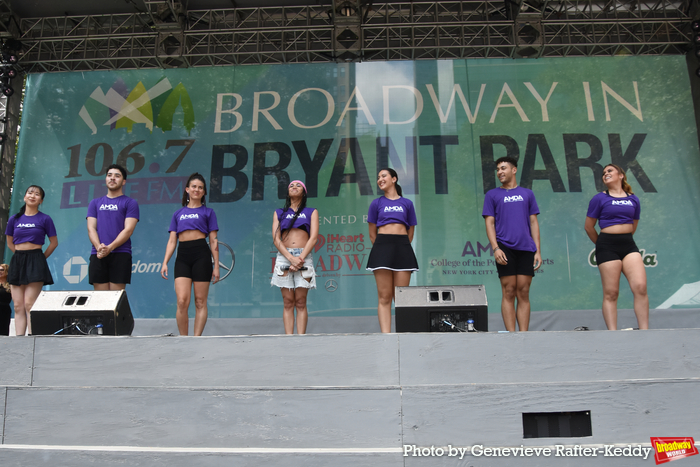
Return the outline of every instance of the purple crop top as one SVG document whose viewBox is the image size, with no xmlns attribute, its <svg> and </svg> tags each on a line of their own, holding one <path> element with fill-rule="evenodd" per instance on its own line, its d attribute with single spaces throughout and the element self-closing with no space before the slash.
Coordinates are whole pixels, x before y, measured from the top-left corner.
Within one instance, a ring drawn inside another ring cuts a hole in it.
<svg viewBox="0 0 700 467">
<path fill-rule="evenodd" d="M 45 237 L 53 237 L 57 235 L 55 227 L 51 217 L 39 211 L 36 215 L 30 216 L 25 215 L 17 216 L 17 215 L 10 217 L 6 228 L 5 235 L 12 236 L 14 245 L 29 242 L 38 245 L 43 245 L 45 242 Z"/>
<path fill-rule="evenodd" d="M 369 208 L 367 221 L 374 224 L 378 227 L 389 224 L 395 223 L 405 225 L 407 229 L 413 226 L 417 225 L 417 221 L 414 206 L 411 200 L 401 197 L 395 200 L 390 199 L 383 196 L 373 200 Z"/>
<path fill-rule="evenodd" d="M 631 193 L 627 197 L 621 198 L 611 197 L 607 192 L 601 192 L 594 196 L 591 200 L 588 208 L 587 217 L 598 219 L 599 225 L 601 229 L 614 225 L 623 224 L 633 224 L 633 220 L 639 220 L 641 208 L 639 198 Z"/>
<path fill-rule="evenodd" d="M 297 228 L 303 230 L 308 234 L 310 234 L 311 219 L 315 208 L 306 207 L 301 212 L 295 221 L 293 228 Z M 294 211 L 290 209 L 283 215 L 284 209 L 277 209 L 276 211 L 277 218 L 280 224 L 280 232 L 290 229 L 294 215 Z"/>
<path fill-rule="evenodd" d="M 216 215 L 213 209 L 206 206 L 202 206 L 197 208 L 184 207 L 180 209 L 173 214 L 169 228 L 170 232 L 180 233 L 187 230 L 198 230 L 206 235 L 213 231 L 218 231 L 219 229 Z"/>
</svg>

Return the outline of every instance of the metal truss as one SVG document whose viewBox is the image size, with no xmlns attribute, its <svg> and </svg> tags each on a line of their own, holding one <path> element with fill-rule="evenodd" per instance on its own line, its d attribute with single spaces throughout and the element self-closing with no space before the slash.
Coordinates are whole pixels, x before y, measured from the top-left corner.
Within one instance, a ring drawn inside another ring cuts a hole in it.
<svg viewBox="0 0 700 467">
<path fill-rule="evenodd" d="M 526 56 L 537 57 L 684 54 L 691 38 L 689 1 L 655 0 L 506 1 L 468 0 L 401 3 L 361 3 L 361 46 L 354 60 L 398 60 L 519 57 L 524 47 L 529 50 Z M 271 7 L 184 11 L 175 0 L 145 1 L 147 8 L 143 13 L 94 16 L 73 16 L 20 19 L 17 33 L 25 49 L 19 64 L 28 72 L 43 72 L 264 64 L 329 62 L 338 60 L 339 50 L 334 37 L 338 30 L 332 6 Z M 523 37 L 523 24 L 529 25 L 530 35 Z"/>
</svg>

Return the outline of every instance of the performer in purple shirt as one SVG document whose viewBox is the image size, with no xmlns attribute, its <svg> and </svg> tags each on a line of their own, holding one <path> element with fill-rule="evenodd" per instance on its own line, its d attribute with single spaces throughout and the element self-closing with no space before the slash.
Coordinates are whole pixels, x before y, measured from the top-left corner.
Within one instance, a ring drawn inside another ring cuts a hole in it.
<svg viewBox="0 0 700 467">
<path fill-rule="evenodd" d="M 168 280 L 168 263 L 180 241 L 174 269 L 177 302 L 176 319 L 180 335 L 188 335 L 189 320 L 188 313 L 192 290 L 194 288 L 195 304 L 194 335 L 201 336 L 208 318 L 208 306 L 207 302 L 210 283 L 217 283 L 220 277 L 218 238 L 219 229 L 215 212 L 205 205 L 207 192 L 204 177 L 198 173 L 194 173 L 188 178 L 182 201 L 182 208 L 174 213 L 169 228 L 170 233 L 161 270 L 162 278 Z M 205 239 L 209 237 L 209 246 Z"/>
<path fill-rule="evenodd" d="M 39 207 L 43 200 L 46 192 L 40 187 L 32 184 L 27 190 L 24 197 L 24 204 L 17 214 L 9 219 L 6 230 L 7 246 L 14 254 L 10 263 L 10 272 L 8 278 L 10 284 L 15 313 L 15 328 L 17 336 L 23 336 L 27 331 L 31 336 L 31 327 L 30 312 L 44 285 L 50 285 L 54 283 L 46 260 L 58 246 L 56 230 L 52 219 L 47 215 L 39 211 Z M 42 252 L 45 237 L 49 237 L 49 245 L 46 250 Z"/>
<path fill-rule="evenodd" d="M 395 170 L 388 168 L 379 170 L 377 181 L 379 188 L 384 192 L 383 196 L 372 201 L 368 211 L 369 236 L 373 246 L 368 259 L 367 269 L 373 271 L 378 291 L 378 316 L 381 333 L 391 333 L 391 309 L 395 287 L 408 286 L 412 272 L 419 270 L 417 260 L 411 245 L 417 221 L 414 207 L 411 201 L 402 197 L 402 190 L 398 183 L 398 176 Z"/>
<path fill-rule="evenodd" d="M 645 267 L 640 253 L 633 238 L 640 216 L 640 203 L 638 198 L 634 195 L 623 170 L 618 165 L 608 164 L 603 168 L 603 181 L 608 189 L 594 196 L 590 202 L 585 223 L 585 231 L 596 247 L 596 261 L 600 272 L 603 290 L 603 298 L 602 311 L 608 330 L 617 330 L 617 301 L 621 274 L 625 275 L 629 283 L 634 299 L 634 309 L 639 329 L 649 329 L 649 301 L 647 293 L 647 283 Z M 600 227 L 600 234 L 594 229 L 597 222 Z"/>
<path fill-rule="evenodd" d="M 127 173 L 124 168 L 116 164 L 112 164 L 108 168 L 106 174 L 107 195 L 93 200 L 89 204 L 87 214 L 87 228 L 92 247 L 89 265 L 89 283 L 93 285 L 94 290 L 123 290 L 130 283 L 132 264 L 131 236 L 139 219 L 139 209 L 137 201 L 123 194 L 123 187 L 126 183 Z"/>
<path fill-rule="evenodd" d="M 307 296 L 309 289 L 316 288 L 316 278 L 313 257 L 313 249 L 316 244 L 319 230 L 318 210 L 306 206 L 307 196 L 305 184 L 299 180 L 294 180 L 289 185 L 284 208 L 276 210 L 273 214 L 272 232 L 273 242 L 278 251 L 270 284 L 280 288 L 283 300 L 283 318 L 285 334 L 294 334 L 295 312 L 296 307 L 296 328 L 298 334 L 305 334 L 308 321 Z"/>
<path fill-rule="evenodd" d="M 519 331 L 528 331 L 530 316 L 529 290 L 534 273 L 542 264 L 540 249 L 540 235 L 537 217 L 539 210 L 533 192 L 517 185 L 516 177 L 517 169 L 517 160 L 511 157 L 501 157 L 496 162 L 496 174 L 502 186 L 491 190 L 485 196 L 482 214 L 485 220 L 487 236 L 492 247 L 502 289 L 501 312 L 506 329 L 511 332 L 516 331 L 516 319 Z M 517 309 L 514 303 L 517 297 Z"/>
</svg>

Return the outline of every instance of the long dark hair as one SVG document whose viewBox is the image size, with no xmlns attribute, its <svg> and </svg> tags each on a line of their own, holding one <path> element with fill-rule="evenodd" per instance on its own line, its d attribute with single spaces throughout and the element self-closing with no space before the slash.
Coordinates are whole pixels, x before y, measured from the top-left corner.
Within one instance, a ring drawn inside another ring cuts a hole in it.
<svg viewBox="0 0 700 467">
<path fill-rule="evenodd" d="M 191 174 L 186 183 L 186 189 L 190 184 L 192 180 L 198 180 L 202 182 L 204 186 L 204 195 L 201 201 L 204 206 L 206 203 L 207 186 L 204 178 L 200 173 L 194 172 L 196 173 Z M 187 206 L 189 199 L 189 195 L 186 190 L 184 190 L 182 200 L 182 207 Z"/>
<path fill-rule="evenodd" d="M 286 235 L 282 232 L 281 238 L 285 237 L 294 226 L 296 221 L 305 208 L 307 200 L 307 195 L 306 190 L 302 190 L 303 193 L 301 202 L 297 211 L 294 211 L 294 215 L 291 223 L 288 229 L 286 229 Z M 286 199 L 282 214 L 278 218 L 278 232 L 281 228 L 282 220 L 285 216 L 288 210 L 291 209 L 291 199 L 289 195 L 289 187 L 288 189 Z"/>
<path fill-rule="evenodd" d="M 621 187 L 625 192 L 629 194 L 633 194 L 632 188 L 628 182 L 627 179 L 626 175 L 623 169 L 619 166 L 615 164 L 610 163 L 605 166 L 604 169 L 609 166 L 615 168 L 621 175 L 622 173 L 623 178 L 621 181 Z"/>
<path fill-rule="evenodd" d="M 36 185 L 30 185 L 25 192 L 25 196 L 28 191 L 33 188 L 37 189 L 40 193 L 42 201 L 45 197 L 45 191 L 40 186 Z M 26 202 L 19 210 L 15 217 L 18 218 L 25 214 L 26 208 Z"/>
<path fill-rule="evenodd" d="M 398 183 L 398 175 L 397 173 L 394 169 L 386 167 L 379 170 L 378 175 L 380 172 L 385 170 L 389 172 L 392 178 L 396 178 L 395 187 L 396 190 L 398 195 L 402 197 L 402 189 L 400 185 Z"/>
</svg>

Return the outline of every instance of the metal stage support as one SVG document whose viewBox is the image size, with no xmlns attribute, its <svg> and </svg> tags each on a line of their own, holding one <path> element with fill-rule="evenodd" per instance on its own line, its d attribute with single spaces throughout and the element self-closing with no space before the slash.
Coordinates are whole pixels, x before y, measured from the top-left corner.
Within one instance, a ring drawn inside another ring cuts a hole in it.
<svg viewBox="0 0 700 467">
<path fill-rule="evenodd" d="M 108 14 L 21 18 L 9 11 L 9 0 L 0 0 L 0 36 L 17 38 L 24 44 L 21 64 L 27 72 L 47 72 L 288 63 L 310 63 L 340 61 L 447 59 L 685 54 L 690 47 L 690 9 L 696 3 L 666 0 L 656 1 L 466 1 L 403 2 L 385 3 L 335 0 L 324 5 L 237 8 L 196 10 L 197 2 L 133 0 L 137 12 Z"/>
</svg>

